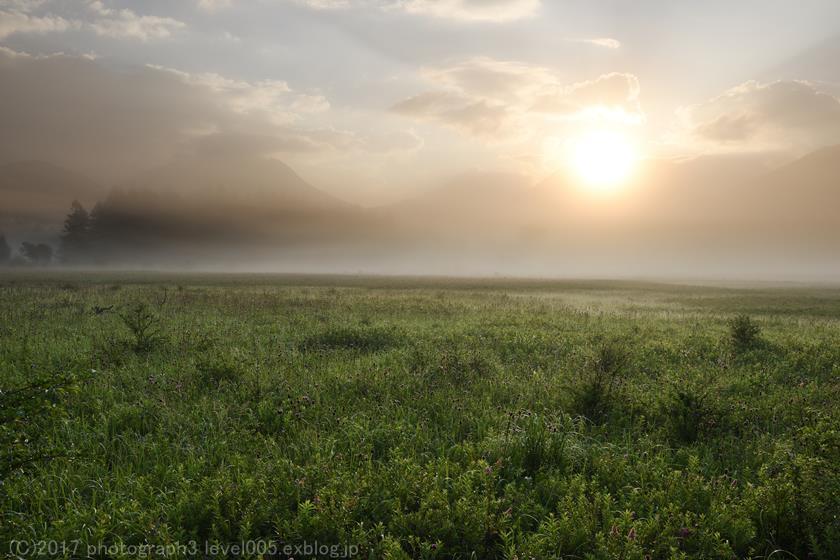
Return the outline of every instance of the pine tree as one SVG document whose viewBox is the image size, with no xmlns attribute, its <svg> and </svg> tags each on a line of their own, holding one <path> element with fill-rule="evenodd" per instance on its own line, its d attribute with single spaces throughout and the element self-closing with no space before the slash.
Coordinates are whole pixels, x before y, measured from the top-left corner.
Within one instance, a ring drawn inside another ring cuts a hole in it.
<svg viewBox="0 0 840 560">
<path fill-rule="evenodd" d="M 62 262 L 67 263 L 76 264 L 84 262 L 89 258 L 90 246 L 90 215 L 77 200 L 72 203 L 71 211 L 65 219 L 63 232 L 61 237 L 60 256 Z"/>
<path fill-rule="evenodd" d="M 4 235 L 0 233 L 0 265 L 6 264 L 10 261 L 11 257 L 11 248 L 6 240 Z"/>
<path fill-rule="evenodd" d="M 32 264 L 41 266 L 50 264 L 53 258 L 53 249 L 49 244 L 41 243 L 23 242 L 19 251 L 22 257 Z"/>
</svg>

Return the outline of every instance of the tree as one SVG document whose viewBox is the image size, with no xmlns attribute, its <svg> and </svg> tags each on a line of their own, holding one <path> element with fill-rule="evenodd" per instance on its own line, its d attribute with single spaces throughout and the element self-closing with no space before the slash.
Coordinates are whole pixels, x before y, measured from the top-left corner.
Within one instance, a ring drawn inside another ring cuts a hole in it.
<svg viewBox="0 0 840 560">
<path fill-rule="evenodd" d="M 51 263 L 53 256 L 53 249 L 50 245 L 42 243 L 36 244 L 28 242 L 23 242 L 19 252 L 26 260 L 33 264 L 40 265 L 45 265 Z"/>
<path fill-rule="evenodd" d="M 10 261 L 11 257 L 11 249 L 9 245 L 6 240 L 4 235 L 0 234 L 0 265 L 6 264 Z"/>
<path fill-rule="evenodd" d="M 82 262 L 88 258 L 90 250 L 91 217 L 87 210 L 77 201 L 73 201 L 70 212 L 65 219 L 63 231 L 60 241 L 60 258 L 62 262 L 69 263 L 78 263 Z"/>
</svg>

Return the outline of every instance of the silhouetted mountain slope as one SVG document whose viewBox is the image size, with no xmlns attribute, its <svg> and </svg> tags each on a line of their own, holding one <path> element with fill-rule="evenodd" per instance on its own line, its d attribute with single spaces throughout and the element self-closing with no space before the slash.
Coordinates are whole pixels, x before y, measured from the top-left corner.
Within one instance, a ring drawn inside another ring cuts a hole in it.
<svg viewBox="0 0 840 560">
<path fill-rule="evenodd" d="M 707 156 L 685 161 L 653 160 L 641 163 L 631 182 L 605 194 L 585 188 L 573 176 L 560 172 L 533 186 L 509 176 L 475 175 L 381 211 L 389 211 L 404 232 L 409 227 L 412 235 L 439 243 L 443 251 L 452 246 L 482 246 L 498 250 L 564 255 L 687 253 L 720 254 L 781 254 L 840 251 L 840 203 L 840 147 L 824 149 L 770 171 L 764 158 L 745 156 Z"/>
<path fill-rule="evenodd" d="M 319 190 L 300 177 L 291 167 L 276 159 L 252 157 L 219 158 L 203 157 L 186 157 L 174 160 L 168 164 L 145 173 L 124 185 L 130 188 L 150 189 L 175 193 L 187 197 L 197 195 L 201 197 L 262 206 L 287 210 L 314 211 L 346 211 L 352 209 L 352 205 Z"/>
</svg>

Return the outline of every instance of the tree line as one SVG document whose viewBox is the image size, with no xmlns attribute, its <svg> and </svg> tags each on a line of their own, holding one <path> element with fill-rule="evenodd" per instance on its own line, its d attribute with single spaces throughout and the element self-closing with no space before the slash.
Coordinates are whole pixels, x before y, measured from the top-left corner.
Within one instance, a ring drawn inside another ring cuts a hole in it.
<svg viewBox="0 0 840 560">
<path fill-rule="evenodd" d="M 44 266 L 55 262 L 72 265 L 98 264 L 106 260 L 100 250 L 110 243 L 105 241 L 114 231 L 113 225 L 117 220 L 106 211 L 105 205 L 99 203 L 89 213 L 79 201 L 73 201 L 70 211 L 66 217 L 59 237 L 57 251 L 51 244 L 23 241 L 15 254 L 4 235 L 0 232 L 0 265 L 29 265 Z"/>
<path fill-rule="evenodd" d="M 19 248 L 17 256 L 14 254 L 8 242 L 3 234 L 0 234 L 0 266 L 9 265 L 31 264 L 36 265 L 45 265 L 51 263 L 54 259 L 54 250 L 51 245 L 44 243 L 36 243 L 24 241 Z"/>
<path fill-rule="evenodd" d="M 266 198 L 260 202 L 243 201 L 229 194 L 208 196 L 185 195 L 142 189 L 116 189 L 88 209 L 77 200 L 72 203 L 54 245 L 24 241 L 15 254 L 0 233 L 0 264 L 43 265 L 54 263 L 71 266 L 93 266 L 124 263 L 165 262 L 171 259 L 211 258 L 222 249 L 233 251 L 247 251 L 268 245 L 274 246 L 320 244 L 326 239 L 337 240 L 378 238 L 380 234 L 367 221 L 363 222 L 354 214 L 333 213 L 286 205 L 281 199 Z"/>
<path fill-rule="evenodd" d="M 0 265 L 31 265 L 42 266 L 54 263 L 72 266 L 102 265 L 124 260 L 133 260 L 180 244 L 205 242 L 214 239 L 214 235 L 226 230 L 223 216 L 201 217 L 189 212 L 184 202 L 176 197 L 145 191 L 115 191 L 88 211 L 79 201 L 73 201 L 66 217 L 55 247 L 47 243 L 24 241 L 15 253 L 0 231 Z"/>
</svg>

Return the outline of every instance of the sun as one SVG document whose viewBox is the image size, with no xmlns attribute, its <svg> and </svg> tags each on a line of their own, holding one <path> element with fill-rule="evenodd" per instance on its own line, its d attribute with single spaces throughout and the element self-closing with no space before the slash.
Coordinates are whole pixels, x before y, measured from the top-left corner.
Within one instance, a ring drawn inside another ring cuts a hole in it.
<svg viewBox="0 0 840 560">
<path fill-rule="evenodd" d="M 568 153 L 569 164 L 586 188 L 596 191 L 611 191 L 618 187 L 629 179 L 638 161 L 638 153 L 632 141 L 626 136 L 618 132 L 601 130 L 586 133 L 570 142 Z"/>
</svg>

